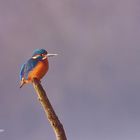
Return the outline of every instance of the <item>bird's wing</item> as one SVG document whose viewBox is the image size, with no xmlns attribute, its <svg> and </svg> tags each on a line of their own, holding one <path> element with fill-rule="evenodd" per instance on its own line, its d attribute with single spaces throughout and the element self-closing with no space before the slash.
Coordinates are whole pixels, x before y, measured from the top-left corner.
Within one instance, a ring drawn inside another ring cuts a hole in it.
<svg viewBox="0 0 140 140">
<path fill-rule="evenodd" d="M 30 71 L 32 71 L 35 66 L 36 66 L 39 61 L 38 59 L 31 59 L 33 58 L 29 59 L 25 65 L 24 72 L 24 78 L 27 79 L 28 79 L 28 75 Z"/>
<path fill-rule="evenodd" d="M 21 67 L 20 74 L 20 79 L 21 81 L 24 76 L 25 65 L 24 63 Z"/>
</svg>

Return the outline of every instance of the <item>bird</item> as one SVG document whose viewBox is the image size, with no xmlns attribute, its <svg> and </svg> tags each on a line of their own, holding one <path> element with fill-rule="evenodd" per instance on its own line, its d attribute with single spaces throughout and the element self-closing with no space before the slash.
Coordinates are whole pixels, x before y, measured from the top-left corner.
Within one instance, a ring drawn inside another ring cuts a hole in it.
<svg viewBox="0 0 140 140">
<path fill-rule="evenodd" d="M 20 75 L 20 89 L 24 84 L 31 83 L 32 83 L 33 79 L 36 78 L 40 81 L 48 71 L 49 67 L 48 57 L 56 56 L 58 54 L 50 54 L 44 49 L 36 49 L 33 53 L 32 57 L 25 63 L 21 66 Z"/>
</svg>

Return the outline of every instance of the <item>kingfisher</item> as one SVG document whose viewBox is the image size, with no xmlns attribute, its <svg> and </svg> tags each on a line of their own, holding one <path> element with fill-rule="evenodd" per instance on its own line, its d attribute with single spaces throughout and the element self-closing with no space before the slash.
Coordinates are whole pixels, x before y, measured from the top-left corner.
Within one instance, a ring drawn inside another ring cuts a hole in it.
<svg viewBox="0 0 140 140">
<path fill-rule="evenodd" d="M 32 83 L 33 78 L 37 78 L 40 81 L 48 71 L 49 67 L 48 57 L 55 56 L 58 54 L 50 54 L 44 49 L 38 49 L 34 51 L 32 57 L 25 63 L 21 66 L 20 75 L 20 89 L 24 84 L 31 83 Z"/>
</svg>

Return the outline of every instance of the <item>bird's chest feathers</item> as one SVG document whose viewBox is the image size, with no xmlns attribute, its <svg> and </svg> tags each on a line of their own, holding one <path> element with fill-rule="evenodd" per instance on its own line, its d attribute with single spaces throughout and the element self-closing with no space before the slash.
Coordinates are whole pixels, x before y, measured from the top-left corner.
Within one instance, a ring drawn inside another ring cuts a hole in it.
<svg viewBox="0 0 140 140">
<path fill-rule="evenodd" d="M 31 79 L 35 77 L 39 79 L 40 79 L 45 75 L 48 70 L 49 66 L 48 65 L 48 61 L 46 58 L 45 60 L 39 61 L 35 67 L 36 68 L 32 68 L 34 69 L 29 73 L 28 78 L 29 79 Z"/>
</svg>

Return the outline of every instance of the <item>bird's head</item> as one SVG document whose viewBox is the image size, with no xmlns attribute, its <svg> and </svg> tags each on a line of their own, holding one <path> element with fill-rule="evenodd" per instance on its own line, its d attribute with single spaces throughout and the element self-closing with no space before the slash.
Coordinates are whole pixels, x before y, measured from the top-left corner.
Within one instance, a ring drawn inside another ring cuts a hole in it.
<svg viewBox="0 0 140 140">
<path fill-rule="evenodd" d="M 56 56 L 58 54 L 50 54 L 44 49 L 38 49 L 34 51 L 32 57 L 34 59 L 41 57 L 42 57 L 42 60 L 46 59 L 47 57 Z"/>
</svg>

